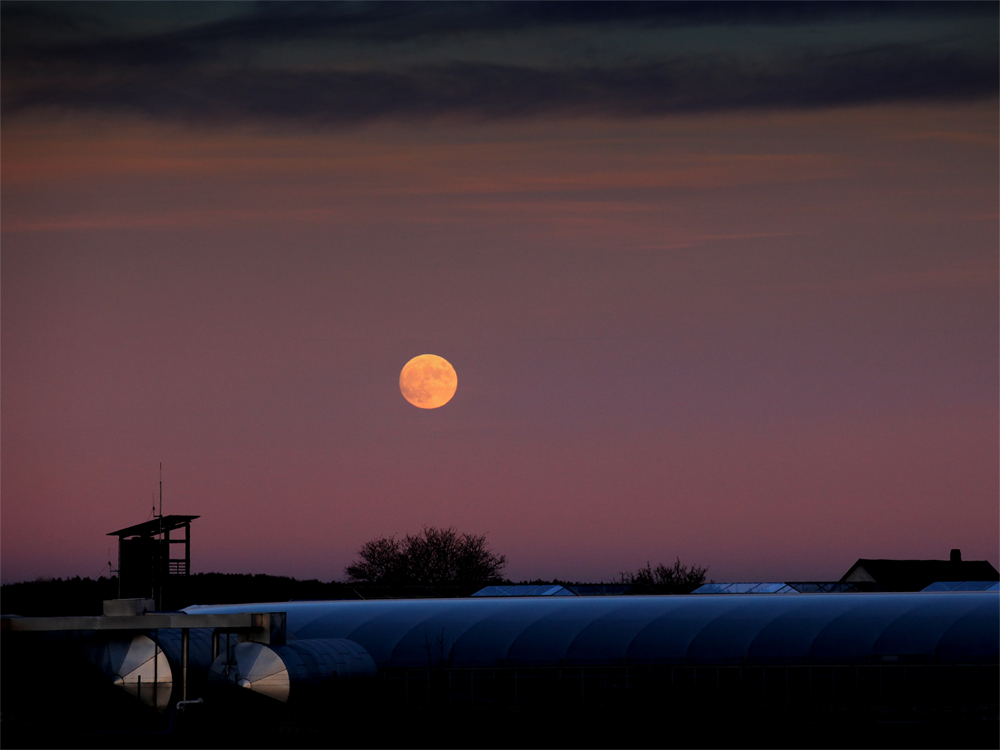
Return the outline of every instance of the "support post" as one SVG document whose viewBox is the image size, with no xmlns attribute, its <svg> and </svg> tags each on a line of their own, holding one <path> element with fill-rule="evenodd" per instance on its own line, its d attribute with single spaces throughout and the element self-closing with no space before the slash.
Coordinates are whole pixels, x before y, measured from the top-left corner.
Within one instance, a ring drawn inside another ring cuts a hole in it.
<svg viewBox="0 0 1000 750">
<path fill-rule="evenodd" d="M 159 580 L 160 599 L 158 609 L 163 610 L 166 605 L 164 603 L 164 596 L 169 588 L 170 574 L 170 566 L 171 548 L 170 531 L 169 527 L 164 531 L 160 544 L 160 548 L 164 557 L 159 558 L 160 563 L 158 572 Z"/>
<path fill-rule="evenodd" d="M 189 654 L 189 634 L 190 632 L 188 628 L 183 628 L 181 632 L 182 636 L 181 642 L 182 680 L 182 701 L 187 701 L 188 670 Z"/>
<path fill-rule="evenodd" d="M 154 670 L 153 693 L 153 708 L 158 710 L 158 688 L 159 684 L 158 673 L 158 658 L 159 654 L 158 637 L 158 628 L 153 632 L 155 633 L 154 642 L 154 658 L 153 662 Z"/>
</svg>

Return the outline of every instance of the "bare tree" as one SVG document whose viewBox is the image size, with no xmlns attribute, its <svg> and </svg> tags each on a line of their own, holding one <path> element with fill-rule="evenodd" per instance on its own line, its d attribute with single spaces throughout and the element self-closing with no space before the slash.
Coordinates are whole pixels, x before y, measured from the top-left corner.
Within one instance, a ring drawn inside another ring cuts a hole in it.
<svg viewBox="0 0 1000 750">
<path fill-rule="evenodd" d="M 460 534 L 454 527 L 442 528 L 424 527 L 419 534 L 405 536 L 401 541 L 393 537 L 380 537 L 365 543 L 358 551 L 359 559 L 344 569 L 349 582 L 403 585 L 428 585 L 500 582 L 506 562 L 505 556 L 493 553 L 488 548 L 485 535 Z"/>
<path fill-rule="evenodd" d="M 393 537 L 379 537 L 363 544 L 358 553 L 359 560 L 344 568 L 350 582 L 375 582 L 383 584 L 398 584 L 403 582 L 407 575 L 402 543 Z"/>
<path fill-rule="evenodd" d="M 646 566 L 634 572 L 624 572 L 620 573 L 621 582 L 634 585 L 641 584 L 656 586 L 666 589 L 670 593 L 688 593 L 705 583 L 708 568 L 694 565 L 689 567 L 681 564 L 678 557 L 674 564 L 669 567 L 660 564 L 653 569 L 648 561 Z"/>
</svg>

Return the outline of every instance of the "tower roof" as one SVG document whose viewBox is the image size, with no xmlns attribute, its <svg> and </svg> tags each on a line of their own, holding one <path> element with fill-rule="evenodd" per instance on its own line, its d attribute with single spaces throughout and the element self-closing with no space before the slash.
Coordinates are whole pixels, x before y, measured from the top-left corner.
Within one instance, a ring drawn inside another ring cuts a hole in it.
<svg viewBox="0 0 1000 750">
<path fill-rule="evenodd" d="M 201 517 L 196 515 L 168 515 L 108 533 L 107 536 L 116 536 L 123 538 L 136 536 L 143 537 L 151 537 L 163 532 L 167 532 L 188 525 L 191 520 Z"/>
</svg>

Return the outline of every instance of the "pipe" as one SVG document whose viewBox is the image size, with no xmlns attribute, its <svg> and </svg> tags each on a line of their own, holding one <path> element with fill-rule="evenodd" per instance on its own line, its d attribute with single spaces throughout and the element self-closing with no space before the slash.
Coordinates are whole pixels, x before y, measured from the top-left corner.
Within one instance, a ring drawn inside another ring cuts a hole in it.
<svg viewBox="0 0 1000 750">
<path fill-rule="evenodd" d="M 179 711 L 183 711 L 188 705 L 203 704 L 204 702 L 202 698 L 199 698 L 194 700 L 186 700 L 178 701 L 175 705 L 175 710 Z"/>
</svg>

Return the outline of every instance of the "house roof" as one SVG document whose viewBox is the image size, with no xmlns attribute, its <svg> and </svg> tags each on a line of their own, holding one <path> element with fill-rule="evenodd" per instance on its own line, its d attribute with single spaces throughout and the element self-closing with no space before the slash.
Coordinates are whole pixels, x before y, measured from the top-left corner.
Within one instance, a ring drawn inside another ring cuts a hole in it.
<svg viewBox="0 0 1000 750">
<path fill-rule="evenodd" d="M 886 591 L 918 591 L 937 581 L 993 581 L 1000 580 L 1000 573 L 987 561 L 916 560 L 872 559 L 861 558 L 841 577 L 841 582 L 848 582 L 856 572 L 862 569 L 874 580 L 879 589 Z"/>
</svg>

